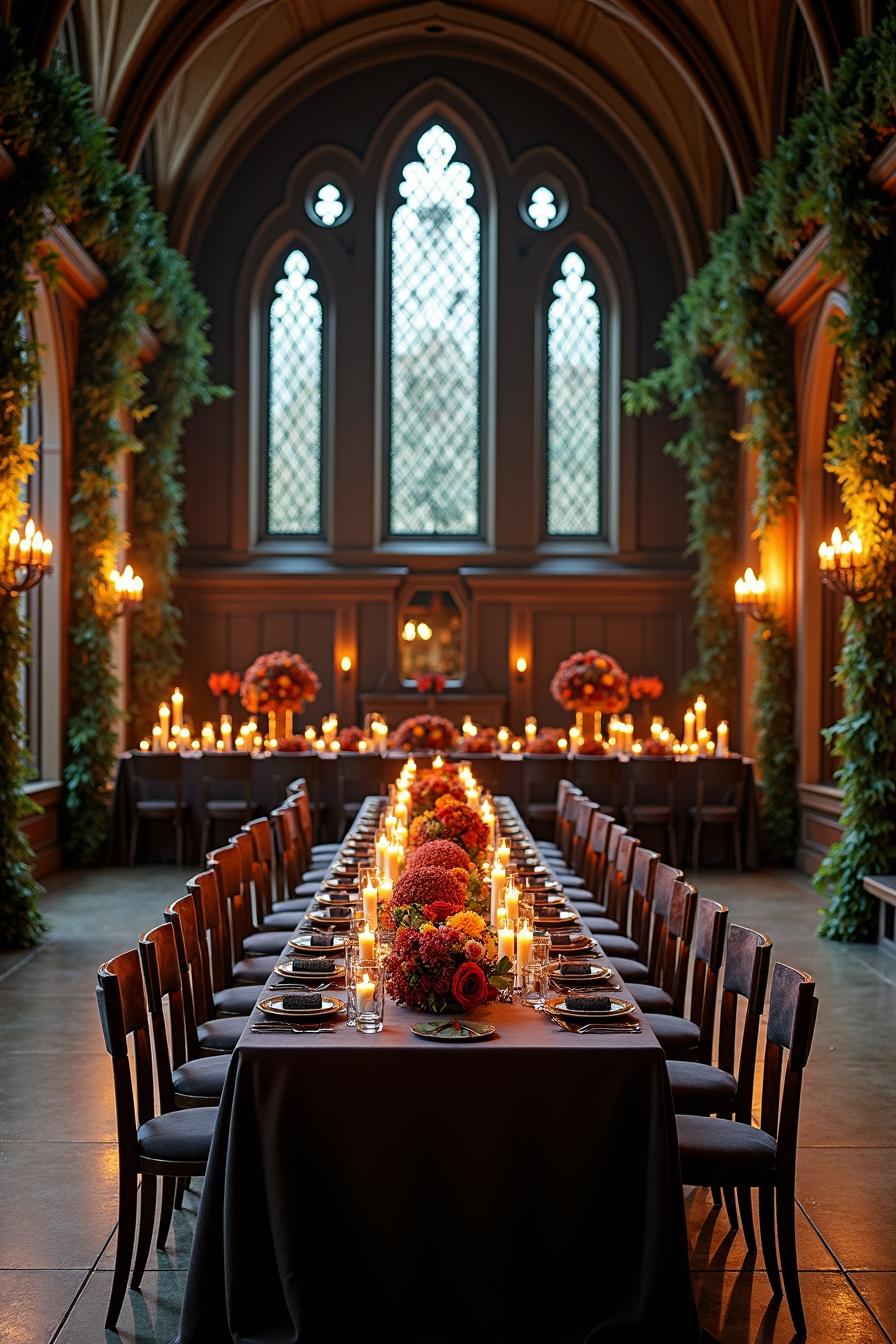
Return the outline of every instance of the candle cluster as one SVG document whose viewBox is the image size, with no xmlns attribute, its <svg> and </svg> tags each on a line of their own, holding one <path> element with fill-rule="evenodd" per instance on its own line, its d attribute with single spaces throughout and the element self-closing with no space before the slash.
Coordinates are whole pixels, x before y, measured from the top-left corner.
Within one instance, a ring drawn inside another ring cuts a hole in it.
<svg viewBox="0 0 896 1344">
<path fill-rule="evenodd" d="M 765 579 L 760 575 L 756 575 L 752 567 L 748 567 L 743 576 L 738 578 L 735 582 L 735 599 L 738 609 L 747 610 L 765 605 L 767 599 L 767 588 Z"/>
<path fill-rule="evenodd" d="M 840 528 L 835 526 L 830 542 L 821 542 L 818 549 L 820 570 L 826 571 L 858 568 L 865 563 L 865 556 L 860 538 L 854 529 L 845 539 Z"/>
<path fill-rule="evenodd" d="M 21 532 L 14 526 L 9 533 L 3 564 L 3 572 L 0 576 L 0 587 L 10 595 L 16 595 L 34 586 L 52 568 L 53 544 L 36 525 L 30 517 Z"/>
<path fill-rule="evenodd" d="M 126 611 L 142 604 L 144 591 L 144 583 L 142 578 L 134 572 L 133 567 L 128 563 L 120 573 L 116 568 L 110 572 L 109 581 L 113 591 L 117 599 L 120 611 Z"/>
</svg>

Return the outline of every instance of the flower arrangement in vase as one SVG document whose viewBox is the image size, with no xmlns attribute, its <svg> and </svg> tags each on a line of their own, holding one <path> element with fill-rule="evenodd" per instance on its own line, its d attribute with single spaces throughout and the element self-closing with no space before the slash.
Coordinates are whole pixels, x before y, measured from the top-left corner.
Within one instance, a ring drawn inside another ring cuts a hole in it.
<svg viewBox="0 0 896 1344">
<path fill-rule="evenodd" d="M 572 654 L 560 663 L 552 679 L 550 688 L 553 698 L 564 709 L 573 712 L 590 713 L 594 715 L 594 737 L 599 735 L 599 715 L 619 713 L 629 704 L 629 684 L 627 675 L 616 660 L 609 655 L 593 649 Z"/>
<path fill-rule="evenodd" d="M 244 673 L 240 689 L 241 703 L 251 714 L 268 716 L 273 735 L 279 738 L 291 736 L 291 714 L 303 709 L 306 702 L 314 700 L 320 688 L 320 679 L 304 657 L 284 650 L 263 655 L 256 659 Z"/>
<path fill-rule="evenodd" d="M 401 1004 L 417 1009 L 438 1013 L 468 1011 L 495 999 L 512 984 L 512 964 L 506 956 L 499 960 L 494 936 L 480 916 L 467 909 L 450 914 L 443 922 L 427 921 L 419 928 L 406 926 L 399 929 L 386 962 L 386 987 L 391 997 Z"/>
<path fill-rule="evenodd" d="M 423 813 L 434 810 L 439 799 L 444 796 L 452 797 L 463 803 L 467 797 L 465 787 L 457 772 L 457 766 L 452 764 L 439 771 L 431 770 L 420 770 L 409 787 L 411 798 L 411 817 L 415 818 Z"/>
<path fill-rule="evenodd" d="M 661 698 L 665 688 L 662 679 L 656 675 L 639 675 L 629 677 L 629 692 L 632 701 L 640 702 L 642 706 L 642 720 L 641 731 L 643 736 L 647 735 L 649 728 L 649 705 Z"/>
<path fill-rule="evenodd" d="M 230 712 L 230 698 L 239 693 L 241 677 L 238 672 L 229 670 L 209 672 L 207 680 L 208 688 L 218 701 L 219 714 L 224 715 Z"/>
<path fill-rule="evenodd" d="M 544 728 L 526 743 L 527 754 L 544 755 L 565 755 L 566 748 L 560 746 L 560 741 L 563 736 L 561 729 Z"/>
<path fill-rule="evenodd" d="M 451 840 L 461 847 L 474 863 L 483 861 L 489 841 L 489 829 L 477 813 L 465 803 L 447 795 L 438 799 L 435 808 L 420 815 L 411 823 L 408 847 L 412 850 L 433 840 Z"/>
<path fill-rule="evenodd" d="M 418 692 L 422 694 L 440 694 L 445 690 L 446 679 L 444 675 L 439 673 L 422 673 L 416 677 L 415 685 Z"/>
<path fill-rule="evenodd" d="M 367 740 L 363 729 L 356 725 L 350 725 L 341 729 L 334 740 L 339 743 L 339 750 L 349 752 L 358 752 L 362 741 Z"/>
<path fill-rule="evenodd" d="M 456 742 L 457 732 L 455 724 L 440 715 L 424 714 L 409 717 L 402 721 L 390 735 L 389 744 L 393 749 L 409 752 L 430 750 L 445 751 L 450 750 Z"/>
</svg>

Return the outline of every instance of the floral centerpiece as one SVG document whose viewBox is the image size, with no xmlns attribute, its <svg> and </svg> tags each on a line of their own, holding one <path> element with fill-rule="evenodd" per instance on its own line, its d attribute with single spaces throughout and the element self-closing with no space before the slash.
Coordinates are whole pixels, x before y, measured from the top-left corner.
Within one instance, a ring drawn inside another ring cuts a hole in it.
<svg viewBox="0 0 896 1344">
<path fill-rule="evenodd" d="M 441 716 L 429 714 L 420 714 L 405 719 L 393 731 L 389 739 L 390 746 L 394 749 L 409 752 L 424 750 L 446 751 L 452 749 L 457 736 L 457 730 L 452 722 Z"/>
<path fill-rule="evenodd" d="M 459 778 L 456 765 L 449 765 L 439 771 L 433 770 L 421 770 L 409 786 L 411 797 L 411 816 L 415 817 L 434 809 L 439 799 L 444 796 L 452 797 L 462 802 L 466 800 L 466 791 L 463 783 Z"/>
<path fill-rule="evenodd" d="M 594 737 L 599 735 L 598 715 L 618 713 L 625 709 L 629 701 L 628 677 L 616 660 L 607 654 L 592 650 L 574 653 L 560 663 L 551 682 L 551 695 L 565 710 L 594 714 Z"/>
<path fill-rule="evenodd" d="M 398 929 L 404 927 L 420 928 L 427 923 L 443 923 L 448 917 L 465 909 L 467 900 L 467 869 L 450 869 L 441 865 L 419 865 L 405 870 L 395 884 L 392 894 L 382 913 L 382 922 L 386 928 Z"/>
<path fill-rule="evenodd" d="M 467 753 L 486 754 L 494 754 L 498 749 L 497 729 L 486 727 L 482 727 L 475 736 L 464 736 L 462 744 L 462 750 Z"/>
<path fill-rule="evenodd" d="M 588 736 L 583 739 L 577 749 L 577 755 L 595 756 L 608 754 L 610 751 L 608 744 L 603 738 L 596 738 L 592 736 Z"/>
<path fill-rule="evenodd" d="M 291 714 L 303 708 L 306 702 L 314 700 L 320 688 L 320 680 L 310 665 L 301 655 L 283 650 L 263 655 L 256 659 L 244 673 L 240 689 L 242 705 L 252 714 L 274 716 L 273 735 L 278 738 L 291 736 Z"/>
<path fill-rule="evenodd" d="M 629 693 L 633 701 L 642 702 L 642 732 L 646 734 L 648 727 L 649 703 L 657 701 L 663 694 L 665 688 L 662 679 L 655 675 L 639 675 L 629 677 Z"/>
<path fill-rule="evenodd" d="M 423 694 L 441 694 L 445 688 L 446 680 L 444 674 L 434 673 L 422 673 L 417 676 L 415 682 L 417 691 Z"/>
<path fill-rule="evenodd" d="M 645 756 L 656 757 L 669 756 L 673 754 L 672 744 L 670 740 L 664 741 L 659 738 L 648 737 L 642 742 L 641 755 Z"/>
<path fill-rule="evenodd" d="M 223 715 L 230 712 L 230 698 L 240 692 L 240 675 L 237 671 L 225 670 L 210 672 L 207 679 L 207 684 L 213 696 L 218 699 L 219 713 Z"/>
<path fill-rule="evenodd" d="M 563 735 L 560 729 L 544 728 L 525 745 L 527 754 L 550 755 L 560 755 L 565 754 L 566 748 L 560 746 L 560 740 Z"/>
<path fill-rule="evenodd" d="M 428 920 L 419 928 L 401 927 L 386 962 L 386 986 L 390 995 L 399 1003 L 413 1008 L 439 1013 L 468 1011 L 493 1000 L 512 984 L 512 965 L 507 957 L 498 960 L 495 939 L 482 918 L 470 911 L 462 910 L 449 915 L 440 925 Z"/>
<path fill-rule="evenodd" d="M 410 851 L 405 868 L 405 875 L 423 867 L 448 869 L 456 879 L 464 882 L 466 895 L 466 908 L 483 915 L 488 912 L 489 904 L 480 871 L 460 845 L 450 840 L 431 840 Z"/>
<path fill-rule="evenodd" d="M 360 743 L 365 740 L 365 734 L 362 728 L 356 725 L 350 725 L 341 729 L 335 740 L 339 745 L 340 751 L 358 752 L 360 748 Z"/>
<path fill-rule="evenodd" d="M 409 835 L 409 848 L 412 850 L 433 840 L 451 840 L 461 847 L 475 864 L 484 859 L 489 840 L 488 828 L 477 813 L 465 803 L 447 795 L 438 799 L 435 808 L 420 815 L 411 824 Z"/>
<path fill-rule="evenodd" d="M 305 753 L 312 752 L 314 748 L 313 744 L 303 735 L 299 734 L 278 739 L 277 746 L 277 752 L 296 753 Z"/>
</svg>

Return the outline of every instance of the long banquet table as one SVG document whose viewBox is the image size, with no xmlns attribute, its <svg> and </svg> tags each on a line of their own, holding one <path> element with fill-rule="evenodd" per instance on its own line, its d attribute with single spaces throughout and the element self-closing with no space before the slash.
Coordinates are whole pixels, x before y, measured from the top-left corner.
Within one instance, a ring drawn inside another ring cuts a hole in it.
<svg viewBox="0 0 896 1344">
<path fill-rule="evenodd" d="M 286 770 L 283 756 L 260 755 L 252 757 L 252 792 L 257 816 L 269 812 L 280 802 L 288 779 L 302 774 L 303 753 L 296 753 Z M 131 762 L 132 752 L 119 757 L 112 804 L 111 863 L 126 863 L 134 786 Z M 182 799 L 189 809 L 186 818 L 186 851 L 189 862 L 199 857 L 201 826 L 201 755 L 188 752 L 180 754 Z M 741 832 L 744 866 L 751 871 L 760 867 L 758 803 L 752 761 L 745 760 L 745 790 Z M 337 784 L 338 759 L 336 755 L 321 755 L 317 798 L 323 807 L 325 838 L 335 838 L 331 828 L 337 812 L 338 789 Z M 171 861 L 174 855 L 174 834 L 170 824 L 157 822 L 143 827 L 140 850 L 146 862 Z M 503 754 L 498 759 L 498 783 L 492 792 L 510 797 L 517 806 L 523 805 L 523 760 L 519 755 Z M 676 790 L 680 845 L 685 840 L 687 809 L 695 803 L 695 770 L 692 762 L 681 762 Z M 715 834 L 716 827 L 706 828 L 703 844 L 703 863 L 727 862 L 727 837 Z M 398 753 L 390 762 L 396 777 L 406 756 Z M 622 761 L 624 799 L 626 761 Z"/>
<path fill-rule="evenodd" d="M 496 1037 L 453 1050 L 412 1037 L 408 1027 L 424 1015 L 387 1001 L 384 1032 L 365 1037 L 339 1019 L 332 1034 L 252 1033 L 248 1024 L 232 1057 L 200 1203 L 178 1344 L 339 1344 L 369 1339 L 397 1344 L 597 1344 L 642 1344 L 657 1340 L 697 1341 L 700 1332 L 691 1288 L 674 1116 L 663 1052 L 643 1017 L 639 1034 L 572 1035 L 517 1003 L 486 1005 L 475 1017 L 496 1024 Z"/>
</svg>

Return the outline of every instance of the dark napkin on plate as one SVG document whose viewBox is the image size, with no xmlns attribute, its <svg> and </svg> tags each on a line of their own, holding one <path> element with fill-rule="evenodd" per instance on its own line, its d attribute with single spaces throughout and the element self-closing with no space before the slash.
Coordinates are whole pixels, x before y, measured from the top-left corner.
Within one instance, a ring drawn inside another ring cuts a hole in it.
<svg viewBox="0 0 896 1344">
<path fill-rule="evenodd" d="M 573 961 L 562 964 L 555 973 L 558 977 L 567 977 L 588 975 L 592 974 L 590 962 L 575 962 Z"/>
<path fill-rule="evenodd" d="M 568 993 L 565 1001 L 567 1009 L 582 1012 L 608 1012 L 611 1007 L 611 1001 L 608 996 L 585 992 Z"/>
<path fill-rule="evenodd" d="M 568 932 L 564 932 L 552 931 L 551 936 L 552 944 L 556 946 L 568 945 L 572 939 Z"/>
<path fill-rule="evenodd" d="M 304 992 L 292 992 L 282 995 L 282 1005 L 284 1009 L 291 1010 L 314 1009 L 322 1007 L 322 997 L 320 993 Z"/>
<path fill-rule="evenodd" d="M 335 918 L 347 918 L 351 916 L 351 908 L 347 906 L 333 905 L 327 905 L 325 913 L 329 916 Z"/>
<path fill-rule="evenodd" d="M 329 947 L 334 945 L 334 934 L 331 932 L 312 932 L 310 939 L 310 946 L 322 946 Z"/>
<path fill-rule="evenodd" d="M 335 961 L 331 959 L 318 957 L 309 957 L 305 958 L 293 958 L 288 969 L 295 975 L 302 972 L 325 973 L 331 973 L 335 971 Z"/>
</svg>

